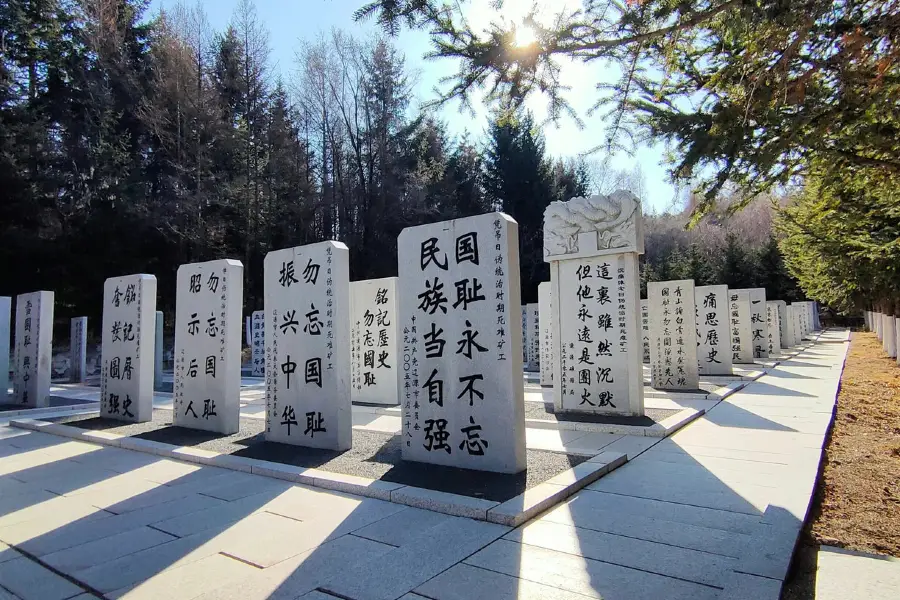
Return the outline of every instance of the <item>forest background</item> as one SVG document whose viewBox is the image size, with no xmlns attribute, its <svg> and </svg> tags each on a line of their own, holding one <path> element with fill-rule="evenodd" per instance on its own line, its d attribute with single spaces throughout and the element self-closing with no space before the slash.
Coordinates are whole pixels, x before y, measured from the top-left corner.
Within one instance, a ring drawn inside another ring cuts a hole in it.
<svg viewBox="0 0 900 600">
<path fill-rule="evenodd" d="M 145 0 L 15 0 L 0 4 L 0 191 L 0 296 L 47 288 L 56 292 L 56 322 L 80 315 L 99 319 L 103 282 L 107 277 L 135 272 L 154 273 L 159 280 L 158 309 L 174 313 L 176 269 L 180 264 L 227 257 L 244 262 L 245 313 L 263 307 L 263 258 L 271 250 L 329 239 L 341 240 L 350 248 L 351 280 L 397 275 L 396 240 L 402 228 L 501 209 L 519 221 L 522 303 L 537 302 L 537 284 L 550 278 L 542 256 L 542 215 L 548 202 L 627 188 L 647 203 L 647 183 L 639 164 L 624 170 L 611 169 L 601 153 L 586 157 L 549 156 L 541 127 L 525 108 L 497 111 L 467 134 L 452 137 L 434 111 L 415 106 L 410 71 L 389 37 L 356 38 L 337 30 L 300 43 L 290 81 L 273 74 L 266 31 L 250 0 L 241 2 L 229 28 L 215 32 L 197 7 L 173 4 L 160 14 L 148 14 Z M 728 209 L 741 198 L 724 189 L 717 204 L 691 229 L 686 228 L 699 199 L 690 194 L 664 211 L 645 214 L 646 252 L 642 265 L 642 281 L 688 278 L 700 285 L 722 283 L 734 288 L 766 287 L 767 297 L 792 301 L 804 297 L 786 268 L 773 225 L 774 209 L 788 199 L 766 193 L 734 215 Z"/>
</svg>

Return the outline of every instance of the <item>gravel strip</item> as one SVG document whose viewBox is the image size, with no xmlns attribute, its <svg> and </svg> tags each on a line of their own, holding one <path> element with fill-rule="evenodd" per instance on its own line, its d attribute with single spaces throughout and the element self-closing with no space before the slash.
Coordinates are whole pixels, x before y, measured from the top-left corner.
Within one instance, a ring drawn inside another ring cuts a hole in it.
<svg viewBox="0 0 900 600">
<path fill-rule="evenodd" d="M 440 466 L 401 460 L 401 436 L 353 430 L 353 449 L 343 452 L 308 448 L 264 441 L 265 423 L 263 419 L 240 418 L 240 433 L 229 436 L 172 426 L 172 411 L 156 409 L 153 413 L 153 421 L 135 424 L 123 424 L 119 421 L 82 415 L 60 417 L 47 420 L 87 429 L 98 430 L 181 446 L 189 446 L 211 451 L 305 467 L 312 467 L 332 472 L 353 475 L 502 502 L 511 498 L 586 460 L 583 456 L 527 450 L 527 471 L 513 475 L 500 474 Z"/>
</svg>

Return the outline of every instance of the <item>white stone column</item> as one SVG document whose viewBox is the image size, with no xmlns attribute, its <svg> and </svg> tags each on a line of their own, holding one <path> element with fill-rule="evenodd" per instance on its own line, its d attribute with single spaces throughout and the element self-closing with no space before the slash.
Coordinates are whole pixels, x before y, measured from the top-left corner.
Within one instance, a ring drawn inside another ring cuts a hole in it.
<svg viewBox="0 0 900 600">
<path fill-rule="evenodd" d="M 521 306 L 517 222 L 503 213 L 491 213 L 403 229 L 398 239 L 399 307 L 403 359 L 398 381 L 401 394 L 403 459 L 493 472 L 516 473 L 526 468 L 522 352 Z"/>
<path fill-rule="evenodd" d="M 70 368 L 69 370 L 70 382 L 75 383 L 82 383 L 85 381 L 86 365 L 87 326 L 88 318 L 87 316 L 78 317 L 72 318 L 70 324 Z"/>
<path fill-rule="evenodd" d="M 9 362 L 10 354 L 10 334 L 11 312 L 12 301 L 11 297 L 0 296 L 0 403 L 6 403 L 8 398 L 9 390 L 9 376 L 10 366 Z"/>
<path fill-rule="evenodd" d="M 136 274 L 106 279 L 104 286 L 101 343 L 101 416 L 129 422 L 144 422 L 152 420 L 154 373 L 154 358 L 156 350 L 156 304 L 157 282 L 155 275 Z"/>
<path fill-rule="evenodd" d="M 674 280 L 670 281 L 648 283 L 648 297 L 650 312 L 651 352 L 651 387 L 668 390 L 699 389 L 698 351 L 694 281 L 690 280 Z"/>
<path fill-rule="evenodd" d="M 695 287 L 696 323 L 697 321 L 699 375 L 733 375 L 731 343 L 731 332 L 729 320 L 729 294 L 726 284 Z"/>
<path fill-rule="evenodd" d="M 246 315 L 245 318 L 245 343 L 247 346 L 252 348 L 253 342 L 252 315 Z"/>
<path fill-rule="evenodd" d="M 540 322 L 540 382 L 542 386 L 553 386 L 553 365 L 554 361 L 553 344 L 552 303 L 551 282 L 542 282 L 538 287 Z"/>
<path fill-rule="evenodd" d="M 734 364 L 753 364 L 752 330 L 751 325 L 750 290 L 742 289 L 729 290 L 730 304 L 729 309 L 731 330 L 732 360 Z"/>
<path fill-rule="evenodd" d="M 554 404 L 557 412 L 591 413 L 642 416 L 644 412 L 638 257 L 644 251 L 640 201 L 630 192 L 620 190 L 608 196 L 594 196 L 549 204 L 544 213 L 544 256 L 551 266 L 555 350 L 557 358 L 554 367 Z"/>
<path fill-rule="evenodd" d="M 641 318 L 642 355 L 642 362 L 648 364 L 650 363 L 650 338 L 649 315 L 649 300 L 641 300 L 640 304 Z"/>
<path fill-rule="evenodd" d="M 779 300 L 774 301 L 777 309 L 778 323 L 780 334 L 780 346 L 782 350 L 786 350 L 794 345 L 793 337 L 791 328 L 788 326 L 787 309 L 787 305 L 785 301 Z"/>
<path fill-rule="evenodd" d="M 895 319 L 893 315 L 885 315 L 884 344 L 884 349 L 889 358 L 896 358 L 897 354 L 897 350 L 895 324 Z"/>
<path fill-rule="evenodd" d="M 243 284 L 243 265 L 238 260 L 223 259 L 205 262 L 180 265 L 177 274 L 176 315 L 175 320 L 174 425 L 229 434 L 236 433 L 239 429 Z"/>
<path fill-rule="evenodd" d="M 164 340 L 164 315 L 162 311 L 155 311 L 154 362 L 154 390 L 160 389 L 162 384 L 163 372 Z"/>
<path fill-rule="evenodd" d="M 527 334 L 526 341 L 526 370 L 533 372 L 540 372 L 540 324 L 539 305 L 535 303 L 526 305 L 526 330 Z"/>
<path fill-rule="evenodd" d="M 768 340 L 766 320 L 766 294 L 764 288 L 749 288 L 751 327 L 751 340 L 753 351 L 754 359 L 768 359 Z"/>
<path fill-rule="evenodd" d="M 767 301 L 766 304 L 768 351 L 770 357 L 781 353 L 781 334 L 778 310 L 778 305 L 777 301 Z"/>
<path fill-rule="evenodd" d="M 353 402 L 395 406 L 399 403 L 399 391 L 397 385 L 397 371 L 400 365 L 397 347 L 399 340 L 399 321 L 397 313 L 397 276 L 349 283 L 350 294 L 351 352 L 351 398 Z"/>
<path fill-rule="evenodd" d="M 49 405 L 49 394 L 51 375 L 52 351 L 52 330 L 54 306 L 54 291 L 38 291 L 17 296 L 16 313 L 16 356 L 14 388 L 16 403 L 31 407 L 44 407 Z"/>
<path fill-rule="evenodd" d="M 349 250 L 342 242 L 326 241 L 307 245 L 268 252 L 264 262 L 267 426 L 266 439 L 288 444 L 345 451 L 351 447 L 352 430 L 350 336 Z"/>
<path fill-rule="evenodd" d="M 792 303 L 787 306 L 790 323 L 792 330 L 795 345 L 802 345 L 803 333 L 802 335 L 801 309 L 797 303 Z"/>
</svg>

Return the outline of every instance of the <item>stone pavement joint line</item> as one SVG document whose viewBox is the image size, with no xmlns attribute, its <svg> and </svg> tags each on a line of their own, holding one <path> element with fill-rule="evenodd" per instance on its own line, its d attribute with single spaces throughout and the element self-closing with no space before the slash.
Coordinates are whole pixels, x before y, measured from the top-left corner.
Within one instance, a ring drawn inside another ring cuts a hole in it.
<svg viewBox="0 0 900 600">
<path fill-rule="evenodd" d="M 603 453 L 544 485 L 546 496 L 525 494 L 514 506 L 467 504 L 461 517 L 427 510 L 449 499 L 402 492 L 404 488 L 372 489 L 342 480 L 343 491 L 326 490 L 297 480 L 300 471 L 269 469 L 280 479 L 254 474 L 254 463 L 215 464 L 216 457 L 187 452 L 164 457 L 165 448 L 154 445 L 147 454 L 109 445 L 108 437 L 69 439 L 49 434 L 46 427 L 32 421 L 34 431 L 0 426 L 0 582 L 20 600 L 80 600 L 85 590 L 108 598 L 194 600 L 397 600 L 530 599 L 683 600 L 777 600 L 815 485 L 826 430 L 830 425 L 847 342 L 840 331 L 809 351 L 809 345 L 723 400 L 668 439 L 626 436 L 603 446 Z M 573 482 L 586 486 L 566 498 L 561 489 Z M 381 498 L 347 494 L 356 489 Z M 406 495 L 407 505 L 388 501 Z"/>
</svg>

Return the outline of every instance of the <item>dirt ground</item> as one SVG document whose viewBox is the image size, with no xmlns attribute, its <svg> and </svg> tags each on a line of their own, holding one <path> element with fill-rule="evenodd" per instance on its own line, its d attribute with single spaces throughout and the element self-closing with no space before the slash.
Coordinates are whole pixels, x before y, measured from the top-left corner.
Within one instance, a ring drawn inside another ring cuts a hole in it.
<svg viewBox="0 0 900 600">
<path fill-rule="evenodd" d="M 835 421 L 823 464 L 823 471 L 804 531 L 795 554 L 791 572 L 782 593 L 782 600 L 813 600 L 815 584 L 816 553 L 820 544 L 900 557 L 900 369 L 895 360 L 887 357 L 874 333 L 854 332 L 841 383 Z"/>
</svg>

